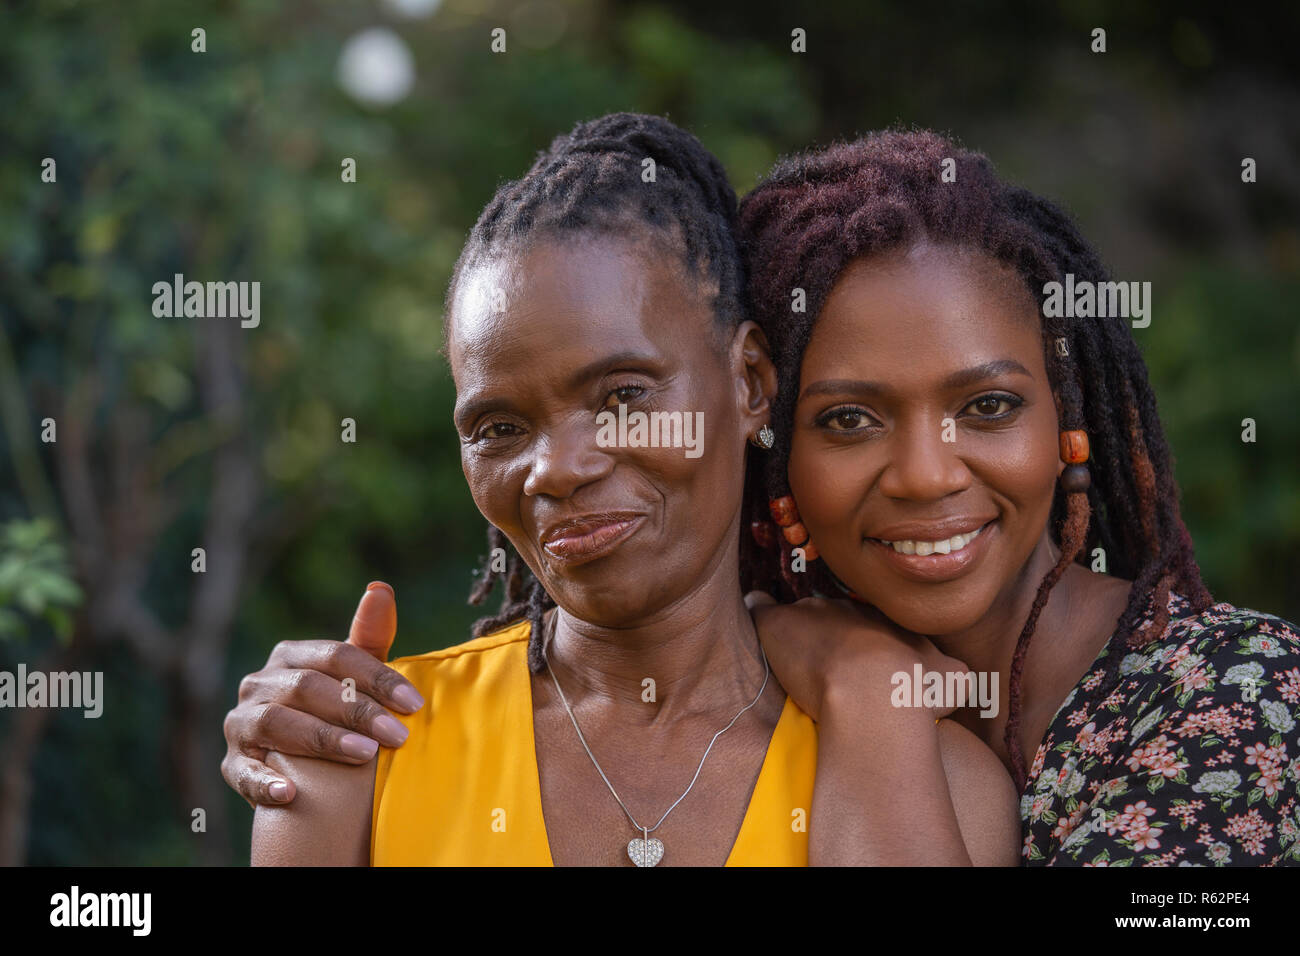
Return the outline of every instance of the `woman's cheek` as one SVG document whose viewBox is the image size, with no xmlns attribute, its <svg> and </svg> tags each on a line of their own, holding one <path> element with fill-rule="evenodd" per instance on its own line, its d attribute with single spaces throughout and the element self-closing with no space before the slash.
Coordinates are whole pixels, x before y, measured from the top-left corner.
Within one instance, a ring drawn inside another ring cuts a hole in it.
<svg viewBox="0 0 1300 956">
<path fill-rule="evenodd" d="M 829 455 L 817 448 L 816 442 L 796 435 L 792 448 L 788 471 L 790 486 L 803 523 L 819 548 L 837 552 L 836 540 L 856 538 L 858 531 L 856 517 L 864 486 L 863 479 L 871 466 L 862 454 Z"/>
<path fill-rule="evenodd" d="M 1059 470 L 1059 455 L 1055 426 L 1052 422 L 1023 435 L 1025 439 L 1016 446 L 1003 446 L 997 454 L 986 457 L 976 471 L 977 477 L 1008 502 L 1013 510 L 1009 518 L 1016 523 L 1014 538 L 1021 543 L 1017 551 L 1029 552 L 1037 544 L 1049 519 Z"/>
<path fill-rule="evenodd" d="M 668 490 L 677 489 L 701 496 L 692 507 L 691 512 L 682 514 L 683 521 L 697 521 L 715 501 L 739 499 L 744 483 L 744 440 L 737 440 L 738 426 L 733 407 L 715 402 L 707 406 L 700 402 L 705 396 L 691 396 L 672 408 L 682 408 L 683 427 L 679 435 L 675 425 L 672 431 L 674 447 L 646 448 L 627 452 L 635 457 L 628 460 L 650 484 Z"/>
<path fill-rule="evenodd" d="M 1026 454 L 1026 461 L 1023 467 L 1024 480 L 1027 486 L 1026 493 L 1032 496 L 1041 511 L 1050 511 L 1060 470 L 1059 431 L 1056 415 L 1052 413 L 1043 415 L 1030 439 L 1032 443 Z"/>
<path fill-rule="evenodd" d="M 515 481 L 509 463 L 488 460 L 481 456 L 470 453 L 462 457 L 463 470 L 475 504 L 484 518 L 513 539 L 519 533 L 519 498 L 522 494 L 522 477 Z"/>
</svg>

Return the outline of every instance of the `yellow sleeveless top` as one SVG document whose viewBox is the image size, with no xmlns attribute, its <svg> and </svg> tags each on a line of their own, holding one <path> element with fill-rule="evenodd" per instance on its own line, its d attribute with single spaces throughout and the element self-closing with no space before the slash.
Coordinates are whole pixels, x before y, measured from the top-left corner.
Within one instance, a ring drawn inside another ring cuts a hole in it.
<svg viewBox="0 0 1300 956">
<path fill-rule="evenodd" d="M 370 865 L 553 866 L 543 815 L 534 736 L 531 684 L 527 661 L 529 622 L 523 621 L 495 633 L 444 650 L 398 659 L 390 665 L 415 685 L 427 703 L 416 714 L 396 716 L 411 732 L 401 748 L 381 747 L 377 760 L 370 843 Z M 814 722 L 787 696 L 727 866 L 807 866 L 807 834 L 816 769 L 817 734 Z"/>
</svg>

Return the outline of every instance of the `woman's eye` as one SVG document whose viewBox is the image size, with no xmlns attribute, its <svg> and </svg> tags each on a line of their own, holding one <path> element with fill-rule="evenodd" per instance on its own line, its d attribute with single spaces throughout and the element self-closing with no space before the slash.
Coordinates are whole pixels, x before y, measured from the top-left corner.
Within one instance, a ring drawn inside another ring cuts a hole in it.
<svg viewBox="0 0 1300 956">
<path fill-rule="evenodd" d="M 606 399 L 604 408 L 612 408 L 622 404 L 628 404 L 646 391 L 642 386 L 629 385 L 616 388 L 610 392 Z"/>
<path fill-rule="evenodd" d="M 823 426 L 836 430 L 848 431 L 858 429 L 868 424 L 869 416 L 863 410 L 847 408 L 831 412 L 820 421 Z"/>
<path fill-rule="evenodd" d="M 516 436 L 521 431 L 518 427 L 508 422 L 492 422 L 483 427 L 478 434 L 480 438 L 491 439 L 500 439 Z"/>
<path fill-rule="evenodd" d="M 967 410 L 972 410 L 975 415 L 982 417 L 998 417 L 1008 413 L 1020 404 L 1010 396 L 1002 395 L 986 395 L 975 400 L 967 406 Z"/>
</svg>

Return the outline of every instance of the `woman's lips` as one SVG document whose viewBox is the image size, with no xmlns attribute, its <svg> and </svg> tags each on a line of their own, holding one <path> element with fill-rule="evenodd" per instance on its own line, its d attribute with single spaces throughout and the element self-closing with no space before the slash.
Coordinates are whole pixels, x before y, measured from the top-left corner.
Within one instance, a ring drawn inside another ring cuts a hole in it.
<svg viewBox="0 0 1300 956">
<path fill-rule="evenodd" d="M 629 538 L 644 522 L 644 516 L 631 514 L 595 516 L 569 521 L 546 533 L 542 541 L 542 547 L 549 555 L 566 564 L 577 564 L 607 555 Z"/>
<path fill-rule="evenodd" d="M 981 526 L 977 535 L 960 549 L 946 554 L 937 552 L 926 555 L 899 553 L 893 546 L 875 538 L 865 538 L 866 542 L 887 562 L 902 575 L 917 581 L 928 583 L 945 582 L 959 577 L 988 550 L 990 540 L 996 531 L 998 522 L 994 519 Z"/>
</svg>

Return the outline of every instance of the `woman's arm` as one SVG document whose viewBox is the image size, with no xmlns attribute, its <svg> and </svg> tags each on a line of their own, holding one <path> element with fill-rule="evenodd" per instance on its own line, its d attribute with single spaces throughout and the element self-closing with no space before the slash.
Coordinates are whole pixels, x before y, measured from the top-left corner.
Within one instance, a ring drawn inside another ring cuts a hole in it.
<svg viewBox="0 0 1300 956">
<path fill-rule="evenodd" d="M 933 712 L 924 708 L 880 707 L 880 688 L 871 688 L 868 674 L 837 692 L 833 689 L 826 695 L 819 724 L 818 768 L 810 826 L 810 865 L 854 865 L 1015 866 L 1019 860 L 1020 832 L 1017 795 L 1011 778 L 996 756 L 971 732 L 947 719 L 935 724 Z"/>
<path fill-rule="evenodd" d="M 900 673 L 910 679 L 915 665 L 940 673 L 967 671 L 961 662 L 941 654 L 928 640 L 902 632 L 878 615 L 847 602 L 808 598 L 793 605 L 767 604 L 751 594 L 758 631 L 774 673 L 798 705 L 819 723 L 818 764 L 810 829 L 811 865 L 1015 865 L 1019 860 L 1020 834 L 1017 793 L 1006 771 L 993 753 L 968 731 L 949 721 L 935 722 L 947 710 L 894 705 L 894 682 Z"/>
<path fill-rule="evenodd" d="M 368 866 L 375 773 L 377 757 L 362 765 L 354 766 L 313 758 L 287 756 L 273 752 L 267 755 L 267 766 L 295 780 L 298 794 L 291 804 L 283 806 L 258 806 L 254 817 L 251 860 L 253 866 Z"/>
<path fill-rule="evenodd" d="M 958 820 L 962 837 L 974 866 L 1019 866 L 1021 861 L 1022 836 L 1018 794 L 1013 780 L 997 755 L 973 733 L 955 721 L 944 719 L 937 724 L 949 792 Z"/>
<path fill-rule="evenodd" d="M 842 696 L 830 692 L 824 700 L 818 726 L 817 773 L 810 825 L 809 864 L 815 866 L 902 865 L 971 865 L 948 789 L 938 728 L 928 710 L 901 708 L 889 713 L 871 700 L 875 694 L 860 685 Z"/>
</svg>

